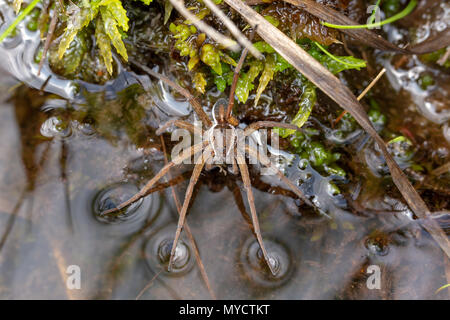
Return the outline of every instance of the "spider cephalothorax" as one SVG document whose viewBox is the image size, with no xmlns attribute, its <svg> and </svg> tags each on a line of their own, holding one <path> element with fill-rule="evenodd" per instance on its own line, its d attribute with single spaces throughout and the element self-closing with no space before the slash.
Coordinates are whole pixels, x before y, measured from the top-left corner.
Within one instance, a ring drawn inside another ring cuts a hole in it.
<svg viewBox="0 0 450 320">
<path fill-rule="evenodd" d="M 207 116 L 200 104 L 186 89 L 182 88 L 164 76 L 150 69 L 135 62 L 133 63 L 151 75 L 163 81 L 185 96 L 190 102 L 206 130 L 204 137 L 201 142 L 189 147 L 188 151 L 174 157 L 135 195 L 115 208 L 104 212 L 103 214 L 112 214 L 122 209 L 149 194 L 150 189 L 174 166 L 179 164 L 187 159 L 194 157 L 195 166 L 187 189 L 184 202 L 179 217 L 177 229 L 172 247 L 168 268 L 169 272 L 172 266 L 178 241 L 184 224 L 187 211 L 194 188 L 204 167 L 214 165 L 231 165 L 234 173 L 240 172 L 249 204 L 254 233 L 260 246 L 265 260 L 272 273 L 275 274 L 273 264 L 265 248 L 261 234 L 255 206 L 248 167 L 246 163 L 246 156 L 265 167 L 269 168 L 300 198 L 307 204 L 312 205 L 296 185 L 289 180 L 270 160 L 265 154 L 260 152 L 253 146 L 246 142 L 257 129 L 279 127 L 297 130 L 299 129 L 294 125 L 270 121 L 261 121 L 252 123 L 242 130 L 238 127 L 239 121 L 231 115 L 234 99 L 234 92 L 238 78 L 240 67 L 246 54 L 245 50 L 235 71 L 228 104 L 219 101 L 213 109 L 212 119 Z M 169 121 L 155 132 L 159 135 L 172 125 L 187 130 L 194 135 L 198 130 L 193 124 L 179 119 Z"/>
</svg>

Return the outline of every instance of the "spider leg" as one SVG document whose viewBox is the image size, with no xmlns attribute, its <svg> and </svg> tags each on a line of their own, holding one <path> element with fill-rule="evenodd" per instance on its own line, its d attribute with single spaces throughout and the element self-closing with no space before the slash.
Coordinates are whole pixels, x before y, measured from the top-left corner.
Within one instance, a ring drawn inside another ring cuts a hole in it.
<svg viewBox="0 0 450 320">
<path fill-rule="evenodd" d="M 243 51 L 236 67 L 234 71 L 233 80 L 231 85 L 229 98 L 229 102 L 226 113 L 226 117 L 225 117 L 229 122 L 232 118 L 231 114 L 234 103 L 234 97 L 240 71 L 244 63 L 246 57 L 249 51 L 249 50 L 246 46 Z M 256 30 L 257 26 L 254 26 L 253 31 L 250 36 L 248 40 L 252 41 Z"/>
<path fill-rule="evenodd" d="M 263 253 L 263 256 L 272 274 L 275 275 L 276 273 L 271 263 L 267 252 L 262 239 L 260 228 L 255 206 L 254 198 L 251 185 L 248 168 L 245 162 L 244 156 L 238 151 L 236 155 L 238 165 L 240 169 L 250 208 L 251 215 L 254 231 L 258 242 Z"/>
<path fill-rule="evenodd" d="M 239 173 L 239 169 L 237 165 L 235 157 L 233 157 L 232 160 L 232 174 L 237 175 Z"/>
<path fill-rule="evenodd" d="M 193 153 L 195 155 L 201 151 L 205 142 L 202 142 L 190 148 L 190 152 L 188 154 L 187 152 L 174 158 L 173 160 L 166 165 L 136 194 L 126 201 L 120 204 L 115 208 L 107 210 L 102 213 L 103 215 L 115 213 L 144 197 L 153 186 L 157 182 L 168 172 L 170 168 L 190 157 Z"/>
<path fill-rule="evenodd" d="M 180 213 L 179 214 L 178 224 L 173 243 L 171 250 L 170 258 L 168 266 L 168 271 L 170 272 L 173 264 L 176 251 L 177 244 L 183 227 L 184 226 L 187 210 L 196 184 L 202 171 L 206 161 L 210 158 L 211 154 L 211 148 L 209 145 L 205 150 L 202 158 L 200 163 L 197 163 L 194 168 L 186 193 L 184 202 Z"/>
<path fill-rule="evenodd" d="M 156 130 L 156 134 L 159 135 L 160 135 L 165 131 L 171 126 L 174 125 L 179 128 L 188 130 L 189 131 L 193 134 L 194 134 L 195 129 L 194 125 L 186 121 L 181 120 L 177 119 L 172 119 L 174 120 L 170 120 L 163 124 L 160 128 Z"/>
<path fill-rule="evenodd" d="M 250 216 L 247 212 L 241 192 L 240 188 L 239 187 L 236 182 L 232 179 L 227 179 L 227 182 L 226 180 L 228 190 L 232 193 L 235 203 L 238 208 L 239 211 L 251 230 L 253 232 L 255 231 L 254 230 Z"/>
<path fill-rule="evenodd" d="M 245 149 L 249 156 L 258 160 L 261 164 L 274 170 L 279 177 L 295 194 L 307 204 L 311 206 L 314 206 L 312 202 L 307 198 L 299 188 L 280 171 L 277 167 L 272 164 L 269 158 L 265 155 L 261 153 L 260 153 L 247 145 Z"/>
<path fill-rule="evenodd" d="M 156 192 L 161 191 L 169 187 L 171 187 L 175 186 L 184 181 L 188 179 L 187 173 L 183 173 L 173 178 L 166 182 L 156 184 L 155 186 L 150 189 L 145 193 L 144 197 L 152 193 Z"/>
<path fill-rule="evenodd" d="M 226 114 L 226 119 L 230 118 L 234 103 L 234 96 L 239 76 L 239 73 L 243 65 L 245 59 L 248 53 L 248 49 L 244 47 L 244 49 L 239 60 L 237 65 L 234 71 L 233 79 L 230 90 L 229 101 Z"/>
<path fill-rule="evenodd" d="M 297 126 L 293 124 L 288 124 L 280 122 L 272 121 L 259 121 L 251 124 L 244 129 L 244 136 L 248 136 L 250 135 L 257 130 L 261 128 L 269 128 L 278 127 L 290 129 L 298 131 L 302 130 Z"/>
<path fill-rule="evenodd" d="M 174 89 L 181 94 L 187 99 L 188 99 L 194 110 L 204 125 L 208 128 L 213 124 L 203 109 L 201 104 L 194 97 L 188 90 L 182 87 L 165 76 L 159 73 L 154 71 L 147 67 L 130 58 L 129 61 L 130 62 L 142 70 L 154 77 L 162 81 L 166 84 Z"/>
<path fill-rule="evenodd" d="M 292 198 L 294 199 L 297 198 L 296 194 L 290 190 L 284 188 L 280 186 L 273 186 L 261 180 L 260 176 L 255 176 L 253 183 L 255 188 L 263 192 L 272 194 L 276 195 L 280 195 Z"/>
</svg>

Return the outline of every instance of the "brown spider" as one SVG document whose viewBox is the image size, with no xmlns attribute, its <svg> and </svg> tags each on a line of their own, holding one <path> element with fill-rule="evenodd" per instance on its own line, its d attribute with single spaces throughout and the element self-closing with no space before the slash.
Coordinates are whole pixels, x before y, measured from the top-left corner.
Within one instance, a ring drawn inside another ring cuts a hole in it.
<svg viewBox="0 0 450 320">
<path fill-rule="evenodd" d="M 152 192 L 152 188 L 171 168 L 187 159 L 200 154 L 201 156 L 196 162 L 187 190 L 179 218 L 176 232 L 171 251 L 168 267 L 168 271 L 171 271 L 178 242 L 184 224 L 187 211 L 194 188 L 205 165 L 225 163 L 232 166 L 234 173 L 240 171 L 249 203 L 254 232 L 263 254 L 265 260 L 272 274 L 276 274 L 264 245 L 261 234 L 253 196 L 248 167 L 245 160 L 245 152 L 251 158 L 276 173 L 283 182 L 300 198 L 307 204 L 312 206 L 312 204 L 294 183 L 287 178 L 277 167 L 273 165 L 267 156 L 248 144 L 238 146 L 240 142 L 260 128 L 269 128 L 278 127 L 299 130 L 298 126 L 272 121 L 260 121 L 252 123 L 243 130 L 238 129 L 239 121 L 230 114 L 234 103 L 234 95 L 240 70 L 248 50 L 244 49 L 238 64 L 235 69 L 229 97 L 229 101 L 226 111 L 224 104 L 218 103 L 218 117 L 213 116 L 214 122 L 208 117 L 197 100 L 188 91 L 164 76 L 134 61 L 132 63 L 153 76 L 161 80 L 176 90 L 187 98 L 203 124 L 207 128 L 206 135 L 206 140 L 189 148 L 189 152 L 184 152 L 174 158 L 166 165 L 137 193 L 128 200 L 120 204 L 115 208 L 103 212 L 103 214 L 111 214 L 119 211 Z M 195 134 L 196 130 L 195 126 L 187 121 L 179 120 L 170 120 L 155 132 L 160 134 L 171 125 L 187 130 Z"/>
</svg>

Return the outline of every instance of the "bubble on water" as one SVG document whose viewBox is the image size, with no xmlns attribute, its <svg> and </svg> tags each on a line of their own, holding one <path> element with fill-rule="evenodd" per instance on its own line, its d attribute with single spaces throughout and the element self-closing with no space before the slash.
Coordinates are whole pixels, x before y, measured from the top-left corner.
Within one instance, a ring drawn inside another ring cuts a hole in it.
<svg viewBox="0 0 450 320">
<path fill-rule="evenodd" d="M 92 124 L 84 122 L 83 123 L 76 121 L 73 122 L 73 123 L 76 128 L 79 132 L 85 136 L 93 136 L 96 132 L 95 128 Z"/>
<path fill-rule="evenodd" d="M 346 206 L 346 200 L 334 185 L 334 181 L 341 181 L 345 180 L 344 178 L 336 175 L 332 175 L 325 177 L 323 176 L 311 166 L 308 160 L 302 159 L 298 156 L 295 156 L 291 166 L 287 170 L 287 177 L 292 181 L 296 181 L 304 194 L 308 198 L 314 203 L 321 212 L 326 213 L 332 212 L 337 208 L 342 208 Z"/>
<path fill-rule="evenodd" d="M 71 135 L 72 131 L 70 124 L 70 123 L 63 121 L 60 117 L 52 116 L 42 123 L 40 130 L 40 133 L 45 137 L 51 138 L 56 137 L 65 138 Z"/>
</svg>

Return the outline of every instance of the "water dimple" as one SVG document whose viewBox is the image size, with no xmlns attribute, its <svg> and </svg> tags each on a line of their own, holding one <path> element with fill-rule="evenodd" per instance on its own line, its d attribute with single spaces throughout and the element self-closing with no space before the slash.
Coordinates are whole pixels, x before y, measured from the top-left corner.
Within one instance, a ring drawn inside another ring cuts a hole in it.
<svg viewBox="0 0 450 320">
<path fill-rule="evenodd" d="M 143 213 L 148 209 L 148 205 L 143 205 L 144 202 L 149 202 L 149 200 L 140 199 L 127 207 L 114 214 L 103 214 L 107 210 L 116 208 L 119 204 L 127 200 L 140 190 L 134 185 L 130 183 L 116 183 L 105 188 L 98 193 L 94 199 L 93 206 L 93 212 L 96 219 L 101 222 L 107 224 L 113 224 L 122 223 L 126 221 L 142 220 L 137 216 L 146 217 Z"/>
<path fill-rule="evenodd" d="M 162 268 L 165 271 L 164 274 L 170 277 L 175 276 L 175 277 L 185 275 L 193 268 L 195 260 L 192 253 L 192 249 L 188 243 L 184 239 L 180 238 L 177 244 L 174 256 L 173 264 L 170 273 L 168 270 L 168 266 L 174 238 L 176 227 L 175 225 L 169 225 L 151 236 L 145 244 L 144 252 L 147 264 L 153 272 Z"/>
<path fill-rule="evenodd" d="M 177 272 L 184 269 L 187 265 L 189 261 L 190 257 L 190 249 L 183 241 L 179 241 L 176 248 L 174 256 L 172 268 L 172 272 Z M 163 265 L 168 265 L 172 248 L 173 243 L 173 239 L 164 239 L 159 245 L 158 250 L 158 254 L 159 262 Z"/>
<path fill-rule="evenodd" d="M 281 286 L 288 281 L 293 271 L 293 263 L 287 248 L 279 242 L 273 239 L 264 239 L 264 244 L 267 250 L 271 266 L 274 271 L 274 275 L 270 270 L 264 257 L 261 249 L 257 241 L 252 237 L 246 241 L 241 251 L 240 258 L 240 264 L 244 270 L 243 270 L 252 283 L 256 284 L 265 288 L 273 288 Z"/>
</svg>

